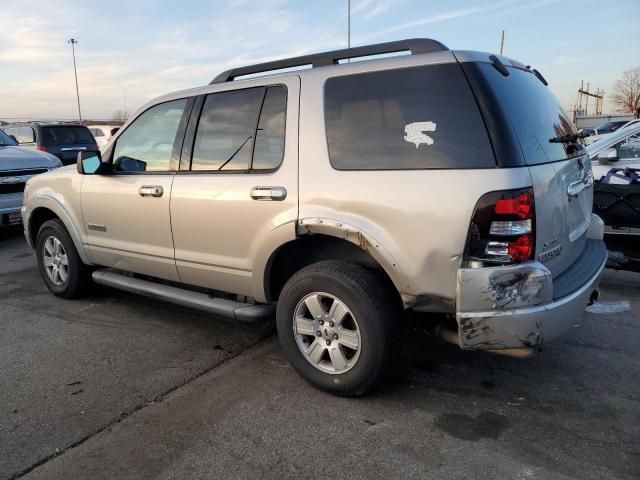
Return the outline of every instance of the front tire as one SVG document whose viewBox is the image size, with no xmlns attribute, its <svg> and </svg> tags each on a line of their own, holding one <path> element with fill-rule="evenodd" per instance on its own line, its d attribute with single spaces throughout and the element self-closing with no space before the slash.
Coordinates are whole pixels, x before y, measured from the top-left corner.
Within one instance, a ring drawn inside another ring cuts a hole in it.
<svg viewBox="0 0 640 480">
<path fill-rule="evenodd" d="M 36 240 L 36 255 L 41 276 L 46 286 L 54 295 L 68 299 L 81 297 L 91 282 L 91 270 L 82 263 L 74 244 L 63 223 L 57 219 L 46 221 L 39 229 Z"/>
<path fill-rule="evenodd" d="M 281 345 L 290 363 L 303 378 L 319 389 L 342 396 L 358 396 L 367 392 L 379 382 L 390 363 L 396 346 L 400 326 L 399 317 L 401 312 L 391 293 L 375 275 L 361 266 L 341 261 L 322 261 L 301 269 L 287 281 L 278 300 L 276 324 Z"/>
</svg>

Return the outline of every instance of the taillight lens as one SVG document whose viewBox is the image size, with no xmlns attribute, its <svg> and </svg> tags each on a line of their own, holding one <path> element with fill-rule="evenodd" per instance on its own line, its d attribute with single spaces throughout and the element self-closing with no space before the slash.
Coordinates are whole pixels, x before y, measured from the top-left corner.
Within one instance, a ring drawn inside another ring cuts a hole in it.
<svg viewBox="0 0 640 480">
<path fill-rule="evenodd" d="M 43 152 L 47 152 L 47 147 L 43 145 L 37 145 L 36 148 L 36 150 L 43 151 Z"/>
<path fill-rule="evenodd" d="M 504 264 L 522 262 L 530 260 L 534 257 L 535 210 L 533 189 L 525 189 L 493 192 L 487 193 L 478 201 L 472 219 L 464 257 L 466 262 L 476 262 L 492 264 Z"/>
</svg>

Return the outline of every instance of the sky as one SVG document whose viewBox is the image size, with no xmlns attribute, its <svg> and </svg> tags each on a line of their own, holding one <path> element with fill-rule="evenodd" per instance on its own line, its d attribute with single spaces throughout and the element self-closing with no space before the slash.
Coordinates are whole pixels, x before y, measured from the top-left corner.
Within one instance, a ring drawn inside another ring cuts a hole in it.
<svg viewBox="0 0 640 480">
<path fill-rule="evenodd" d="M 347 0 L 212 0 L 154 1 L 0 0 L 0 119 L 77 119 L 73 61 L 68 38 L 77 38 L 76 52 L 82 117 L 110 119 L 118 109 L 133 112 L 145 102 L 165 93 L 206 84 L 226 68 L 347 46 Z M 435 38 L 452 49 L 499 52 L 501 30 L 505 30 L 504 54 L 540 70 L 566 110 L 574 103 L 581 80 L 605 90 L 605 112 L 616 108 L 608 94 L 623 70 L 640 65 L 640 0 L 504 0 L 482 1 L 460 0 L 351 0 L 351 42 L 353 46 L 417 37 Z"/>
</svg>

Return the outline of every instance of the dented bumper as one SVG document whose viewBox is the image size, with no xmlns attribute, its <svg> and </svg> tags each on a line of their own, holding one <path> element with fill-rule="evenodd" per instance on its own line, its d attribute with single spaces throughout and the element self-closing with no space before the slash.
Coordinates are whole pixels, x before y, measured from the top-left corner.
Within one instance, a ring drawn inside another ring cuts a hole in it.
<svg viewBox="0 0 640 480">
<path fill-rule="evenodd" d="M 592 240 L 593 254 L 580 260 L 572 279 L 576 283 L 569 294 L 560 298 L 554 297 L 554 283 L 551 273 L 542 263 L 534 262 L 511 266 L 473 269 L 459 269 L 458 274 L 457 303 L 457 316 L 460 348 L 471 350 L 488 350 L 522 348 L 540 348 L 543 344 L 557 337 L 583 317 L 585 308 L 596 291 L 605 267 L 607 256 L 606 248 L 601 240 Z"/>
</svg>

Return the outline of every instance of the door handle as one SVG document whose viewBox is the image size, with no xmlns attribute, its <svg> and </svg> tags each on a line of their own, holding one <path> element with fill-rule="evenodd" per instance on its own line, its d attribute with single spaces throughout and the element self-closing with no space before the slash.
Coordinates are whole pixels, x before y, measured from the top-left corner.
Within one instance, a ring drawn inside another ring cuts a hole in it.
<svg viewBox="0 0 640 480">
<path fill-rule="evenodd" d="M 141 186 L 139 189 L 139 195 L 143 197 L 162 197 L 163 193 L 163 189 L 162 186 Z"/>
<path fill-rule="evenodd" d="M 592 186 L 594 182 L 593 172 L 590 171 L 583 174 L 580 179 L 577 180 L 568 184 L 567 191 L 569 197 L 575 197 L 580 193 L 587 188 Z"/>
<path fill-rule="evenodd" d="M 286 189 L 283 187 L 257 186 L 251 189 L 250 195 L 252 199 L 262 201 L 282 201 L 286 199 L 287 193 Z"/>
</svg>

